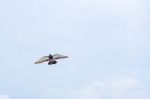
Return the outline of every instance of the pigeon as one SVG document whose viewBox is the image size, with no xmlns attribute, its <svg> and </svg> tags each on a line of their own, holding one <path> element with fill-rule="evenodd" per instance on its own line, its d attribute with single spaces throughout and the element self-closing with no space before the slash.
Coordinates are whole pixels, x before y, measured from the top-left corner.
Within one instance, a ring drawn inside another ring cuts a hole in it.
<svg viewBox="0 0 150 99">
<path fill-rule="evenodd" d="M 68 56 L 61 55 L 59 54 L 55 54 L 53 55 L 49 54 L 49 56 L 44 56 L 34 63 L 37 64 L 38 64 L 48 61 L 48 65 L 56 64 L 58 62 L 55 60 L 61 59 L 68 58 Z"/>
</svg>

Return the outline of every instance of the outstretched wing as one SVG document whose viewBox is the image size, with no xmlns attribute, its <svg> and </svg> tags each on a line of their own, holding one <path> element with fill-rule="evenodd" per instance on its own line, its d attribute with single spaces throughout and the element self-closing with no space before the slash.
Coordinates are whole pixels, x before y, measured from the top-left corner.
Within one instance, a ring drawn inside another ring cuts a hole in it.
<svg viewBox="0 0 150 99">
<path fill-rule="evenodd" d="M 59 59 L 68 58 L 68 56 L 66 56 L 58 54 L 54 54 L 53 57 L 55 59 Z"/>
<path fill-rule="evenodd" d="M 43 57 L 39 59 L 39 60 L 34 63 L 37 64 L 47 61 L 49 61 L 49 57 L 47 56 L 43 56 Z"/>
</svg>

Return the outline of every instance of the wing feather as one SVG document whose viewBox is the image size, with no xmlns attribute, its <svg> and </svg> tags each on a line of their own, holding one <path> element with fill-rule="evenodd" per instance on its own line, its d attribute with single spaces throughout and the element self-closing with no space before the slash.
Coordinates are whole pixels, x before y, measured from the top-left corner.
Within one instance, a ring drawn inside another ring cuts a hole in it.
<svg viewBox="0 0 150 99">
<path fill-rule="evenodd" d="M 53 57 L 55 59 L 59 59 L 68 58 L 68 56 L 66 56 L 58 54 L 54 54 Z"/>
<path fill-rule="evenodd" d="M 39 60 L 34 63 L 37 64 L 47 61 L 49 61 L 49 57 L 47 56 L 43 56 L 43 57 L 39 59 Z"/>
</svg>

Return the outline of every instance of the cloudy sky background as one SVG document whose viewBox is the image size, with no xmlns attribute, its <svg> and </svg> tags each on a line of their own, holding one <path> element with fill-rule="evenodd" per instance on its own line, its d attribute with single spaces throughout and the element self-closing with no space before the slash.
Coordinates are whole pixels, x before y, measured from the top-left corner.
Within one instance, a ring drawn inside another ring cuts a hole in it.
<svg viewBox="0 0 150 99">
<path fill-rule="evenodd" d="M 150 22 L 150 1 L 146 0 L 71 0 L 57 0 L 53 1 L 47 0 L 4 0 L 0 2 L 0 53 L 1 57 L 0 68 L 0 99 L 75 99 L 150 99 L 150 66 L 150 38 L 149 30 Z M 71 58 L 59 61 L 57 65 L 49 66 L 45 63 L 39 65 L 35 65 L 34 62 L 43 55 L 47 55 L 50 53 L 58 53 L 67 55 Z"/>
</svg>

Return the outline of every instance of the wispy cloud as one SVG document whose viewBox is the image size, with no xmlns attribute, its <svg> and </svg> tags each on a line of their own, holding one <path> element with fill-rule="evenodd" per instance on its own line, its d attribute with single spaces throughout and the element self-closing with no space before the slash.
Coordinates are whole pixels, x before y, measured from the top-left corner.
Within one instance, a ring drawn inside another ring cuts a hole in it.
<svg viewBox="0 0 150 99">
<path fill-rule="evenodd" d="M 146 91 L 143 89 L 142 85 L 136 78 L 132 77 L 124 77 L 126 78 L 122 78 L 114 81 L 109 82 L 95 81 L 94 81 L 90 84 L 82 89 L 78 91 L 79 99 L 134 99 L 132 98 L 137 99 L 143 99 L 144 95 L 146 97 L 148 95 Z M 147 97 L 146 99 L 148 99 Z"/>
<path fill-rule="evenodd" d="M 8 95 L 0 95 L 0 99 L 10 99 Z"/>
</svg>

